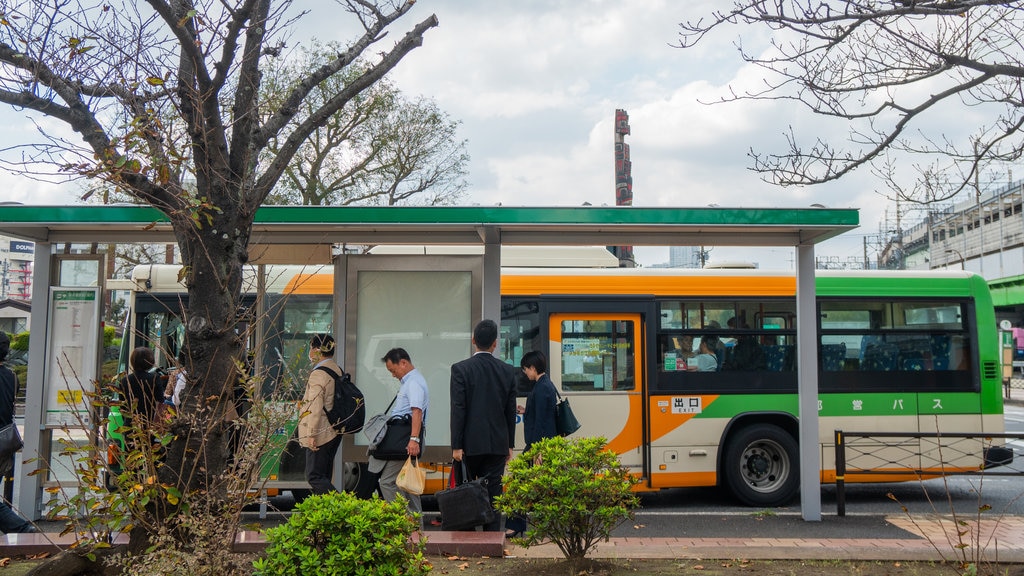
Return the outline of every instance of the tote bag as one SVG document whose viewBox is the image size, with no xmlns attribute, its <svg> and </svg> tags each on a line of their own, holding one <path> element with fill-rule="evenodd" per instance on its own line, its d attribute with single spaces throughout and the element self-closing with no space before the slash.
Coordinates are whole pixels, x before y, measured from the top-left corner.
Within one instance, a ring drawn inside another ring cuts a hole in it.
<svg viewBox="0 0 1024 576">
<path fill-rule="evenodd" d="M 418 466 L 418 457 L 408 456 L 396 479 L 396 483 L 397 487 L 410 494 L 421 495 L 425 489 L 426 472 Z"/>
</svg>

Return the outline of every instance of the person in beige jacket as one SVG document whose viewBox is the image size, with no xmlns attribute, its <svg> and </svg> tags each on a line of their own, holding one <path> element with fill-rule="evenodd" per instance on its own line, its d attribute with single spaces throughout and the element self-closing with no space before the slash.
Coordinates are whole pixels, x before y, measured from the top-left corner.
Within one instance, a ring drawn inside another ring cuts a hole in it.
<svg viewBox="0 0 1024 576">
<path fill-rule="evenodd" d="M 342 438 L 331 425 L 325 412 L 333 407 L 334 379 L 330 374 L 317 368 L 324 367 L 340 377 L 344 373 L 334 359 L 335 341 L 331 335 L 321 334 L 313 336 L 310 343 L 309 358 L 314 365 L 309 377 L 305 393 L 300 405 L 298 429 L 298 440 L 306 450 L 305 476 L 314 494 L 325 494 L 337 490 L 331 481 L 335 457 Z"/>
</svg>

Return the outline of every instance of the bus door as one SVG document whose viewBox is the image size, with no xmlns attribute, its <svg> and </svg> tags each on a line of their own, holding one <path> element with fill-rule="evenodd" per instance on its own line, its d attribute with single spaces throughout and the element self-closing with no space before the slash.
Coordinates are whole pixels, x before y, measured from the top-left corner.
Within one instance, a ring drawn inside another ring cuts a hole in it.
<svg viewBox="0 0 1024 576">
<path fill-rule="evenodd" d="M 643 330 L 641 314 L 607 313 L 553 313 L 549 315 L 550 362 L 549 375 L 561 395 L 569 399 L 582 427 L 573 436 L 604 436 L 608 441 L 608 447 L 619 455 L 620 463 L 630 468 L 636 476 L 645 476 L 643 441 L 644 404 L 642 400 L 643 378 Z"/>
</svg>

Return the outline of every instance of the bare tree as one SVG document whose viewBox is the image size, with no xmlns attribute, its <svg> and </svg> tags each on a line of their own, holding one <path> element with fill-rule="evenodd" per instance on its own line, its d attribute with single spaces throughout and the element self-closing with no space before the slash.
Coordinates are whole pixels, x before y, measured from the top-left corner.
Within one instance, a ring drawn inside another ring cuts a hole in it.
<svg viewBox="0 0 1024 576">
<path fill-rule="evenodd" d="M 413 0 L 338 0 L 338 5 L 361 25 L 362 32 L 342 50 L 324 57 L 270 109 L 261 109 L 260 92 L 266 59 L 281 50 L 281 36 L 295 22 L 287 16 L 288 0 L 163 0 L 96 2 L 77 0 L 26 0 L 12 5 L 5 1 L 0 26 L 0 101 L 49 120 L 39 126 L 62 126 L 77 133 L 85 147 L 74 147 L 65 132 L 49 132 L 49 139 L 26 148 L 29 161 L 50 163 L 65 173 L 101 178 L 162 211 L 171 222 L 182 257 L 188 294 L 187 324 L 189 391 L 184 409 L 198 417 L 176 421 L 160 480 L 189 493 L 214 490 L 211 479 L 223 475 L 227 464 L 227 414 L 243 360 L 243 343 L 236 332 L 243 266 L 247 261 L 253 216 L 306 141 L 335 114 L 377 82 L 423 41 L 424 33 L 439 23 L 433 14 L 410 28 L 403 37 L 388 41 L 388 29 L 412 8 Z M 367 64 L 297 122 L 293 120 L 319 85 L 344 73 L 361 58 Z M 259 161 L 271 140 L 277 140 L 276 156 L 265 164 Z M 144 545 L 151 535 L 132 530 L 132 546 Z"/>
<path fill-rule="evenodd" d="M 410 99 L 385 79 L 376 84 L 330 118 L 302 145 L 285 171 L 284 176 L 266 202 L 274 204 L 335 205 L 367 204 L 388 205 L 402 204 L 451 205 L 459 201 L 467 186 L 465 169 L 469 159 L 465 140 L 457 140 L 458 122 L 453 121 L 429 98 Z M 269 102 L 279 101 L 296 83 L 301 82 L 327 53 L 337 53 L 341 47 L 333 44 L 315 45 L 296 58 L 278 62 L 268 72 L 261 96 Z M 338 76 L 326 80 L 312 92 L 291 122 L 300 123 L 350 79 L 345 76 Z M 272 159 L 282 142 L 271 138 L 265 156 Z M 347 73 L 351 77 L 362 73 L 362 67 L 354 64 Z"/>
<path fill-rule="evenodd" d="M 969 185 L 986 163 L 1018 161 L 1024 149 L 1024 86 L 1024 50 L 1019 36 L 1024 24 L 1024 9 L 1019 2 L 984 0 L 745 0 L 733 2 L 732 10 L 712 13 L 711 18 L 683 23 L 679 47 L 693 47 L 713 30 L 731 24 L 766 27 L 773 35 L 768 49 L 756 52 L 737 42 L 741 59 L 768 72 L 762 88 L 735 92 L 723 100 L 793 100 L 812 112 L 849 124 L 847 148 L 818 136 L 806 148 L 790 128 L 787 138 L 789 150 L 779 155 L 750 151 L 754 170 L 776 184 L 816 184 L 838 179 L 858 168 L 879 161 L 886 152 L 931 156 L 945 164 L 937 170 L 930 162 L 924 180 L 934 180 L 938 170 L 956 182 L 942 194 L 950 197 Z M 956 127 L 950 119 L 966 109 L 987 119 L 972 134 L 959 137 L 936 130 L 934 126 Z"/>
</svg>

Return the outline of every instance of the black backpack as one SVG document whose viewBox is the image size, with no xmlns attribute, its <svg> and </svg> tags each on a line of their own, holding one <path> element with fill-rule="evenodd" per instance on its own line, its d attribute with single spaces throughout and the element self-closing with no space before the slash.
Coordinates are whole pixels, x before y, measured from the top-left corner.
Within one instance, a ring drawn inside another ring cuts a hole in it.
<svg viewBox="0 0 1024 576">
<path fill-rule="evenodd" d="M 328 410 L 325 406 L 324 411 L 333 428 L 338 432 L 344 434 L 350 434 L 360 431 L 365 424 L 366 411 L 364 397 L 362 393 L 352 381 L 350 375 L 345 372 L 340 376 L 332 370 L 325 366 L 320 366 L 315 369 L 325 371 L 333 377 L 335 383 L 332 408 Z"/>
</svg>

